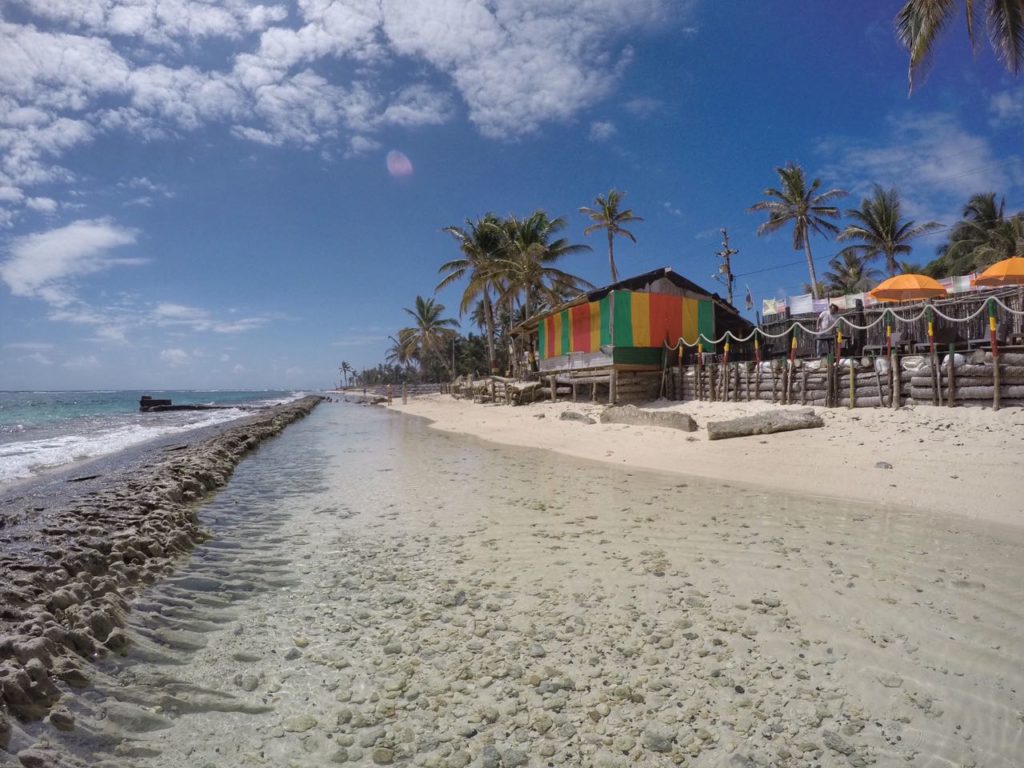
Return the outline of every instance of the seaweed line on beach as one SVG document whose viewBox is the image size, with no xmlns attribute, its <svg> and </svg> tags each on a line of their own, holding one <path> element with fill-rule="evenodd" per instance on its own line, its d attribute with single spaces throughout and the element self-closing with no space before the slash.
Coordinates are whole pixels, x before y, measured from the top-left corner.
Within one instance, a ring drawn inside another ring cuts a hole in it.
<svg viewBox="0 0 1024 768">
<path fill-rule="evenodd" d="M 37 510 L 46 522 L 27 531 L 9 525 L 0 536 L 0 709 L 0 751 L 8 748 L 15 720 L 30 721 L 45 718 L 62 695 L 61 684 L 80 689 L 89 684 L 88 664 L 110 653 L 125 653 L 130 640 L 123 630 L 128 601 L 133 591 L 165 573 L 175 560 L 207 537 L 197 518 L 197 503 L 226 484 L 237 464 L 259 444 L 310 413 L 322 398 L 312 395 L 246 419 L 194 445 L 164 449 L 163 454 L 134 473 L 101 485 L 96 491 L 60 502 L 53 508 Z M 53 727 L 69 725 L 51 718 Z"/>
</svg>

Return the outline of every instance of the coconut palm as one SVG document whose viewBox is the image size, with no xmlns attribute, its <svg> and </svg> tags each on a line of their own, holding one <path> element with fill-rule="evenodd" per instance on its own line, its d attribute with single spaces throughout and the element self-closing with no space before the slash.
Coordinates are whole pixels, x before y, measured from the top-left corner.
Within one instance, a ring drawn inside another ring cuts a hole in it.
<svg viewBox="0 0 1024 768">
<path fill-rule="evenodd" d="M 614 258 L 613 242 L 616 235 L 624 236 L 636 244 L 636 237 L 621 225 L 625 223 L 642 222 L 643 218 L 636 216 L 631 209 L 619 211 L 619 206 L 625 193 L 621 193 L 612 188 L 606 196 L 600 195 L 596 196 L 594 203 L 595 208 L 581 207 L 580 212 L 585 214 L 594 222 L 584 230 L 584 234 L 588 235 L 603 228 L 607 232 L 609 263 L 612 283 L 618 282 L 618 278 Z"/>
<path fill-rule="evenodd" d="M 895 275 L 900 271 L 897 256 L 908 254 L 912 251 L 911 240 L 942 227 L 939 223 L 933 222 L 917 225 L 911 220 L 902 220 L 901 202 L 896 188 L 886 190 L 875 183 L 871 196 L 863 199 L 859 209 L 848 209 L 845 215 L 854 220 L 836 238 L 840 241 L 859 240 L 860 242 L 846 247 L 840 252 L 840 256 L 849 253 L 856 255 L 866 262 L 884 256 L 889 277 Z"/>
<path fill-rule="evenodd" d="M 431 361 L 438 361 L 451 374 L 451 364 L 446 353 L 458 321 L 452 318 L 441 318 L 446 307 L 433 299 L 417 296 L 414 309 L 403 308 L 415 321 L 414 326 L 399 332 L 399 345 L 405 348 L 420 364 L 424 372 Z"/>
<path fill-rule="evenodd" d="M 588 245 L 571 244 L 564 238 L 551 239 L 567 225 L 563 217 L 550 219 L 545 211 L 539 210 L 526 219 L 509 218 L 505 222 L 503 255 L 498 261 L 504 281 L 503 299 L 507 301 L 510 318 L 515 316 L 514 303 L 529 317 L 542 305 L 553 306 L 561 302 L 567 294 L 574 294 L 593 286 L 589 282 L 555 267 L 554 263 L 569 255 L 590 250 Z"/>
<path fill-rule="evenodd" d="M 830 295 L 843 295 L 866 292 L 877 284 L 880 278 L 880 273 L 868 265 L 868 259 L 849 249 L 844 249 L 829 261 L 830 270 L 823 275 Z"/>
<path fill-rule="evenodd" d="M 397 339 L 389 336 L 393 343 L 386 353 L 385 360 L 389 363 L 396 365 L 408 370 L 417 359 L 416 329 L 404 328 L 398 331 Z"/>
<path fill-rule="evenodd" d="M 938 34 L 949 24 L 959 4 L 951 0 L 907 0 L 895 18 L 897 35 L 910 54 L 908 77 L 911 91 L 913 87 L 913 76 L 927 62 L 934 47 Z M 974 32 L 977 12 L 983 7 L 991 45 L 1008 70 L 1015 75 L 1019 74 L 1024 64 L 1024 5 L 1018 0 L 964 0 L 968 34 L 972 47 L 975 42 Z"/>
<path fill-rule="evenodd" d="M 962 211 L 962 220 L 952 227 L 948 242 L 939 249 L 939 257 L 925 268 L 926 273 L 934 277 L 968 274 L 982 268 L 1002 258 L 1018 254 L 1014 252 L 1016 248 L 1015 221 L 1024 218 L 1024 211 L 1007 218 L 1005 212 L 1005 200 L 990 192 L 972 195 Z"/>
<path fill-rule="evenodd" d="M 460 318 L 467 311 L 473 302 L 479 299 L 483 306 L 483 316 L 490 372 L 496 372 L 495 336 L 494 310 L 492 300 L 492 290 L 500 292 L 503 288 L 501 281 L 501 272 L 496 263 L 504 241 L 500 220 L 491 212 L 475 222 L 467 219 L 464 227 L 450 226 L 444 228 L 457 242 L 463 258 L 448 261 L 439 268 L 439 272 L 446 274 L 434 290 L 439 290 L 456 281 L 468 276 L 468 283 L 463 293 L 459 308 Z"/>
<path fill-rule="evenodd" d="M 350 364 L 346 361 L 341 361 L 339 368 L 339 372 L 342 378 L 343 386 L 347 387 L 349 383 L 349 376 L 354 373 L 354 370 Z"/>
<path fill-rule="evenodd" d="M 788 162 L 784 167 L 775 168 L 781 182 L 781 189 L 767 188 L 761 193 L 770 199 L 759 202 L 749 208 L 749 212 L 768 212 L 768 220 L 759 226 L 756 234 L 761 235 L 774 232 L 789 224 L 793 225 L 793 250 L 805 249 L 812 293 L 815 299 L 819 298 L 819 285 L 815 270 L 809 235 L 814 232 L 826 237 L 839 232 L 838 227 L 825 219 L 839 217 L 839 209 L 827 203 L 848 194 L 842 189 L 832 189 L 819 194 L 821 179 L 814 179 L 808 188 L 802 167 Z"/>
</svg>

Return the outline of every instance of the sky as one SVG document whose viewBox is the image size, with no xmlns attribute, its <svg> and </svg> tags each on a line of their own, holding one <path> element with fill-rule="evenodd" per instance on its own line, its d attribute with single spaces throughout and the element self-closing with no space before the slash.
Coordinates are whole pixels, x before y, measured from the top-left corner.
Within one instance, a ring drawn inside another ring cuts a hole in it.
<svg viewBox="0 0 1024 768">
<path fill-rule="evenodd" d="M 601 286 L 610 280 L 603 236 L 583 236 L 588 220 L 578 210 L 613 187 L 626 193 L 624 204 L 645 220 L 632 227 L 638 243 L 617 240 L 615 261 L 622 276 L 666 266 L 715 291 L 721 226 L 729 230 L 739 305 L 748 286 L 756 301 L 799 292 L 808 279 L 803 252 L 793 252 L 790 231 L 758 238 L 762 215 L 747 212 L 777 180 L 775 168 L 794 161 L 824 185 L 849 191 L 840 207 L 855 208 L 874 182 L 898 188 L 911 219 L 952 224 L 972 193 L 997 192 L 1011 211 L 1024 209 L 1024 84 L 1001 67 L 983 35 L 972 52 L 961 20 L 944 32 L 928 71 L 908 94 L 906 55 L 892 29 L 899 2 L 830 3 L 717 0 L 0 0 L 0 389 L 321 388 L 336 384 L 341 360 L 358 369 L 379 363 L 418 295 L 433 296 L 441 264 L 460 255 L 445 228 L 488 213 L 526 215 L 539 208 L 566 219 L 565 237 L 594 250 L 565 259 L 564 268 Z M 820 238 L 811 241 L 820 275 L 841 245 Z M 921 239 L 909 261 L 927 263 L 943 239 Z M 462 284 L 435 295 L 457 317 Z"/>
</svg>

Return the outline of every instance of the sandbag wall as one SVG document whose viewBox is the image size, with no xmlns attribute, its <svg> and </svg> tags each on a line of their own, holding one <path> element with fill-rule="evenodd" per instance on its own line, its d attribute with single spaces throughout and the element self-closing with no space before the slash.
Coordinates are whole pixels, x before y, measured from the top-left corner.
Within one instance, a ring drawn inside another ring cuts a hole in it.
<svg viewBox="0 0 1024 768">
<path fill-rule="evenodd" d="M 889 360 L 885 358 L 842 359 L 832 366 L 820 359 L 797 360 L 791 376 L 785 359 L 757 363 L 749 362 L 682 366 L 671 369 L 666 384 L 666 396 L 678 400 L 750 401 L 759 400 L 776 403 L 848 408 L 851 403 L 851 375 L 854 407 L 891 407 L 893 402 Z M 929 356 L 914 355 L 900 358 L 899 404 L 949 404 L 950 390 L 949 355 L 939 356 L 940 381 L 937 396 L 934 370 Z M 993 405 L 994 368 L 990 351 L 953 354 L 953 405 Z M 1024 353 L 1002 353 L 1000 357 L 1000 405 L 1024 405 Z"/>
<path fill-rule="evenodd" d="M 951 357 L 954 363 L 951 377 L 949 366 L 950 357 L 945 355 L 938 365 L 938 399 L 941 404 L 949 404 L 951 384 L 954 404 L 992 405 L 995 392 L 995 373 L 991 352 L 978 351 L 968 354 L 955 354 Z M 933 403 L 936 389 L 936 373 L 929 358 L 907 358 L 902 368 L 901 380 L 905 397 L 916 403 Z M 1024 353 L 1003 353 L 999 355 L 1000 404 L 1004 406 L 1024 405 Z"/>
</svg>

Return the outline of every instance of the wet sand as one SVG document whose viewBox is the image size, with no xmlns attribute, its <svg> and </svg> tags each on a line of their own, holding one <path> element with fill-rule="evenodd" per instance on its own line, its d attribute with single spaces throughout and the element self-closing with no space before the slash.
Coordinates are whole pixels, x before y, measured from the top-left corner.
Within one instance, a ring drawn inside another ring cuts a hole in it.
<svg viewBox="0 0 1024 768">
<path fill-rule="evenodd" d="M 137 597 L 127 618 L 128 656 L 107 658 L 90 690 L 61 700 L 77 727 L 65 733 L 41 722 L 24 728 L 19 745 L 60 764 L 116 766 L 317 766 L 329 764 L 453 766 L 588 765 L 795 766 L 930 765 L 1016 766 L 1023 747 L 1024 532 L 1015 527 L 935 513 L 789 495 L 654 472 L 609 469 L 608 465 L 448 435 L 378 408 L 323 406 L 240 466 L 228 486 L 198 513 L 213 535 L 178 572 Z"/>
</svg>

